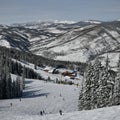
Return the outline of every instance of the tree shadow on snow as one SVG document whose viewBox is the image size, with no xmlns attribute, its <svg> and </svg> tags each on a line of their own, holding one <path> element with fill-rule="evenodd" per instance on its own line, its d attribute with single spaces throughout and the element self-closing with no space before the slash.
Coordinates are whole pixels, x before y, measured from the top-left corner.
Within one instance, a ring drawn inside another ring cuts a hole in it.
<svg viewBox="0 0 120 120">
<path fill-rule="evenodd" d="M 0 106 L 0 111 L 5 111 L 6 108 L 6 110 L 11 107 L 9 106 Z"/>
<path fill-rule="evenodd" d="M 25 81 L 25 84 L 29 84 L 33 82 L 33 81 L 30 80 L 28 81 L 29 80 Z"/>
<path fill-rule="evenodd" d="M 45 97 L 49 95 L 49 93 L 36 93 L 40 91 L 41 90 L 31 90 L 33 91 L 28 91 L 24 92 L 22 98 L 28 98 L 41 97 L 45 96 Z"/>
</svg>

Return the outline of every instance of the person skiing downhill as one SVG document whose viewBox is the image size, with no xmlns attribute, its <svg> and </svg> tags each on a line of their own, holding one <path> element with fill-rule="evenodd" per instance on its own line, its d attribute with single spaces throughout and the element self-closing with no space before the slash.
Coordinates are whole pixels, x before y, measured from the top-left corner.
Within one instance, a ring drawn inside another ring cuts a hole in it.
<svg viewBox="0 0 120 120">
<path fill-rule="evenodd" d="M 12 107 L 12 103 L 10 103 L 11 108 Z"/>
<path fill-rule="evenodd" d="M 41 110 L 40 113 L 41 117 L 43 114 L 43 112 Z"/>
<path fill-rule="evenodd" d="M 62 115 L 62 110 L 59 110 L 60 115 Z"/>
</svg>

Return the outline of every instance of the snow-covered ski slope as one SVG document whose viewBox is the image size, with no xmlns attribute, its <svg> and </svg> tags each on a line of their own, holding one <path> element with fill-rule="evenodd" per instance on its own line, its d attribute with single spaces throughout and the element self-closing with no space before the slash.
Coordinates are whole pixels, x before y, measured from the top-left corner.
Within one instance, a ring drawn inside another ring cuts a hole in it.
<svg viewBox="0 0 120 120">
<path fill-rule="evenodd" d="M 76 111 L 79 109 L 77 108 L 78 102 L 79 88 L 78 88 L 75 86 L 64 85 L 60 85 L 52 83 L 47 83 L 43 81 L 37 80 L 33 80 L 27 79 L 26 82 L 26 87 L 24 92 L 23 97 L 20 102 L 20 99 L 0 100 L 0 120 L 120 120 L 120 106 L 116 106 L 112 107 L 98 109 L 94 110 L 84 111 Z M 41 110 L 43 110 L 47 113 L 45 115 L 41 116 L 40 113 Z M 63 112 L 63 115 L 59 115 L 59 112 L 60 108 Z M 10 107 L 10 103 L 12 102 L 12 107 Z"/>
<path fill-rule="evenodd" d="M 39 115 L 40 111 L 43 110 L 47 113 L 45 114 L 53 114 L 58 113 L 60 109 L 65 112 L 70 112 L 79 110 L 78 109 L 78 104 L 79 88 L 76 87 L 78 86 L 72 85 L 73 86 L 67 85 L 63 85 L 47 82 L 46 82 L 39 80 L 35 80 L 27 79 L 26 82 L 26 87 L 24 91 L 23 96 L 20 102 L 20 99 L 18 99 L 0 100 L 0 118 L 3 118 L 1 120 L 7 120 L 5 119 L 13 120 L 15 116 L 34 115 Z M 10 106 L 10 102 L 11 103 L 13 104 L 11 108 Z"/>
<path fill-rule="evenodd" d="M 112 107 L 98 109 L 94 110 L 84 111 L 78 111 L 78 103 L 79 89 L 81 89 L 73 85 L 72 86 L 68 85 L 62 85 L 48 82 L 40 81 L 42 80 L 37 80 L 27 79 L 26 82 L 26 87 L 24 91 L 23 96 L 21 100 L 21 102 L 19 98 L 15 99 L 4 100 L 0 100 L 0 120 L 120 120 L 120 106 L 116 106 Z M 44 110 L 46 114 L 42 116 L 40 115 L 40 111 L 42 111 Z M 59 112 L 60 108 L 63 112 L 63 115 L 59 115 Z M 12 107 L 11 108 L 10 103 L 12 103 Z"/>
</svg>

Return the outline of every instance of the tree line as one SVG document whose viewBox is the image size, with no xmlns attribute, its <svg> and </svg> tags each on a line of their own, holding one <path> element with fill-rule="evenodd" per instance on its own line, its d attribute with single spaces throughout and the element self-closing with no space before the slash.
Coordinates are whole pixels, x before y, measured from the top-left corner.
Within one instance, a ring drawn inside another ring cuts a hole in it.
<svg viewBox="0 0 120 120">
<path fill-rule="evenodd" d="M 21 64 L 16 61 L 13 61 L 11 58 L 11 57 L 5 55 L 1 55 L 0 58 L 0 99 L 8 99 L 12 98 L 21 97 L 23 92 L 23 90 L 25 87 L 25 78 L 37 79 L 41 79 L 41 76 L 32 69 L 21 65 Z M 17 76 L 18 77 L 12 78 L 11 74 L 13 74 Z"/>
<path fill-rule="evenodd" d="M 11 56 L 10 57 L 15 59 L 19 61 L 23 61 L 23 60 L 41 67 L 48 66 L 56 67 L 61 65 L 65 67 L 65 68 L 72 69 L 74 68 L 74 65 L 76 65 L 80 72 L 80 74 L 84 74 L 83 73 L 86 67 L 86 63 L 77 62 L 63 61 L 55 60 L 47 58 L 45 58 L 41 56 L 36 55 L 30 52 L 21 51 L 11 48 L 6 48 L 2 46 L 0 46 L 0 55 L 3 54 L 7 56 Z"/>
<path fill-rule="evenodd" d="M 1 54 L 0 59 L 0 99 L 8 99 L 22 96 L 22 92 L 24 87 L 24 79 L 23 77 L 17 76 L 15 80 L 13 80 L 11 76 L 10 69 L 11 63 L 10 65 L 9 58 L 5 56 L 3 56 Z"/>
<path fill-rule="evenodd" d="M 110 69 L 109 64 L 109 58 L 107 57 L 105 66 L 103 66 L 99 60 L 100 59 L 96 59 L 96 62 L 95 60 L 94 64 L 89 63 L 89 64 L 86 70 L 84 77 L 84 81 L 83 81 L 81 90 L 79 98 L 79 110 L 88 110 L 92 109 L 105 107 L 107 106 L 120 105 L 120 56 L 119 59 L 117 67 L 117 72 L 114 72 L 114 71 Z"/>
</svg>

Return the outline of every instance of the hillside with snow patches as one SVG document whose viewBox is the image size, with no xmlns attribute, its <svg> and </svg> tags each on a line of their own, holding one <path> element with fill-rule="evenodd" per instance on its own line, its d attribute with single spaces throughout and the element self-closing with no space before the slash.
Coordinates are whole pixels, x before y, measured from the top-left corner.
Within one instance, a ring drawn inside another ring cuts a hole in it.
<svg viewBox="0 0 120 120">
<path fill-rule="evenodd" d="M 35 22 L 19 24 L 15 24 L 7 26 L 8 25 L 0 25 L 0 45 L 3 46 L 10 48 L 12 47 L 13 48 L 24 51 L 28 51 L 38 55 L 41 55 L 45 57 L 50 58 L 57 60 L 68 61 L 82 62 L 86 62 L 90 60 L 95 60 L 93 59 L 97 57 L 95 56 L 104 56 L 104 54 L 109 53 L 114 55 L 115 54 L 119 54 L 120 50 L 120 21 L 105 22 L 90 20 L 88 21 L 81 22 L 59 21 L 55 21 Z"/>
</svg>

